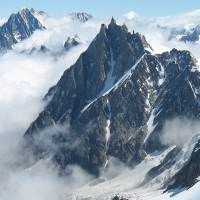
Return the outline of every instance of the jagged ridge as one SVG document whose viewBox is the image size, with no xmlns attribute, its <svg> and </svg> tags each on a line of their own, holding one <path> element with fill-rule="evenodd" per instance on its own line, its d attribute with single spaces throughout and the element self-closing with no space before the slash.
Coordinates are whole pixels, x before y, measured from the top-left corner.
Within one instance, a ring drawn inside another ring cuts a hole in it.
<svg viewBox="0 0 200 200">
<path fill-rule="evenodd" d="M 46 97 L 52 96 L 51 100 L 46 107 L 44 111 L 40 113 L 39 117 L 29 127 L 24 136 L 29 143 L 34 153 L 38 155 L 50 148 L 56 162 L 58 162 L 63 170 L 69 164 L 78 164 L 89 172 L 98 176 L 108 161 L 111 157 L 115 157 L 129 165 L 133 166 L 142 161 L 147 153 L 157 150 L 161 150 L 168 146 L 161 141 L 162 129 L 164 122 L 168 119 L 172 119 L 177 116 L 195 119 L 199 119 L 198 92 L 200 84 L 200 75 L 197 60 L 187 51 L 179 51 L 175 49 L 159 55 L 152 54 L 152 49 L 143 36 L 138 33 L 130 33 L 125 25 L 121 26 L 117 25 L 113 18 L 108 26 L 108 28 L 103 24 L 99 33 L 87 49 L 70 69 L 66 70 L 57 84 L 50 89 Z M 42 131 L 53 126 L 53 138 L 53 148 L 38 138 Z M 152 132 L 149 132 L 148 128 L 150 116 L 154 118 L 153 122 L 154 128 Z M 61 130 L 55 128 L 60 124 L 68 124 L 68 128 Z"/>
</svg>

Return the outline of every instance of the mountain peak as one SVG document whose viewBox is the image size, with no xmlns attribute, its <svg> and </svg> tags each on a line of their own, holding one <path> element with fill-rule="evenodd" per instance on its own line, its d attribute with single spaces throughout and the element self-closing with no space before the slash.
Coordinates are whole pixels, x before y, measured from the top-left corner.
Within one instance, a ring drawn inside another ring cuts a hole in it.
<svg viewBox="0 0 200 200">
<path fill-rule="evenodd" d="M 114 18 L 112 16 L 110 24 L 107 26 L 110 27 L 113 29 L 117 26 L 117 24 Z"/>
<path fill-rule="evenodd" d="M 112 16 L 110 24 L 116 24 L 116 22 L 114 18 L 112 17 L 114 16 Z"/>
<path fill-rule="evenodd" d="M 22 8 L 19 10 L 19 13 L 23 13 L 28 11 L 29 12 L 30 12 L 28 8 L 26 6 Z"/>
<path fill-rule="evenodd" d="M 0 51 L 4 51 L 10 49 L 12 49 L 12 46 L 17 43 L 20 42 L 28 37 L 37 29 L 42 29 L 44 28 L 40 22 L 38 21 L 27 7 L 22 7 L 16 14 L 12 14 L 9 18 L 8 21 L 3 24 L 0 28 L 0 35 L 2 35 L 2 37 L 0 39 Z"/>
<path fill-rule="evenodd" d="M 145 90 L 144 96 L 138 89 L 143 79 L 147 80 L 149 74 L 145 63 L 143 67 L 138 66 L 135 74 L 133 74 L 134 69 L 144 56 L 145 52 L 145 47 L 142 38 L 137 35 L 126 32 L 122 26 L 116 24 L 115 20 L 112 18 L 108 29 L 105 24 L 101 24 L 101 31 L 89 46 L 87 50 L 81 54 L 79 58 L 73 66 L 66 70 L 54 89 L 56 89 L 52 99 L 40 116 L 36 120 L 25 133 L 25 138 L 30 136 L 36 132 L 33 127 L 38 127 L 37 130 L 41 130 L 45 127 L 50 126 L 51 122 L 58 124 L 67 123 L 72 124 L 73 134 L 80 132 L 76 128 L 81 128 L 84 141 L 92 141 L 88 143 L 81 142 L 81 150 L 86 149 L 82 157 L 73 157 L 74 160 L 64 157 L 66 164 L 72 162 L 80 165 L 86 170 L 97 176 L 106 162 L 106 151 L 111 156 L 115 155 L 117 145 L 124 145 L 117 142 L 125 140 L 126 135 L 130 134 L 130 126 L 136 128 L 142 125 L 142 120 L 138 120 L 139 115 L 146 119 L 149 113 L 145 111 L 146 102 L 146 98 L 148 98 L 147 85 L 144 86 Z M 142 103 L 139 107 L 144 108 L 141 116 L 139 108 L 137 113 L 136 107 L 133 103 L 131 110 L 133 111 L 126 119 L 121 119 L 121 113 L 124 109 L 128 113 L 129 107 L 123 106 L 128 104 L 132 101 L 140 102 L 141 97 Z M 111 144 L 106 137 L 107 118 L 112 115 L 111 124 L 111 134 L 113 138 L 110 139 Z M 63 47 L 67 50 L 77 44 L 75 40 L 69 38 Z M 88 134 L 83 124 L 87 124 L 89 119 L 98 125 L 92 127 Z M 138 154 L 139 159 L 143 159 L 144 152 L 141 148 Z M 126 125 L 121 129 L 115 130 L 121 122 Z M 100 141 L 97 148 L 91 144 L 95 141 Z M 129 157 L 127 163 L 133 158 L 134 160 L 134 155 L 127 153 Z M 89 156 L 88 152 L 89 148 L 96 153 Z M 126 132 L 125 136 L 120 134 L 122 130 Z M 129 72 L 133 78 L 129 78 Z M 135 89 L 133 93 L 128 91 Z M 93 103 L 88 104 L 88 100 Z M 120 157 L 122 153 L 116 155 Z M 124 122 L 129 119 L 127 124 Z M 58 155 L 58 160 L 58 164 L 60 159 Z M 143 83 L 147 84 L 148 80 Z M 120 108 L 116 107 L 120 104 Z M 119 138 L 115 140 L 115 136 Z M 72 100 L 69 103 L 68 99 Z M 45 96 L 48 97 L 50 93 Z M 42 120 L 44 123 L 39 122 Z M 140 80 L 138 82 L 138 76 Z M 140 95 L 134 95 L 138 93 Z M 125 99 L 124 95 L 127 95 Z M 101 155 L 100 157 L 95 155 Z M 123 89 L 123 94 L 121 92 Z M 34 140 L 32 144 L 34 145 Z"/>
<path fill-rule="evenodd" d="M 112 33 L 116 32 L 114 31 L 121 32 L 128 32 L 128 29 L 124 23 L 122 26 L 118 25 L 113 17 L 112 16 L 110 24 L 108 26 L 109 31 Z"/>
<path fill-rule="evenodd" d="M 33 8 L 31 8 L 30 11 L 32 14 L 37 14 L 37 11 Z"/>
<path fill-rule="evenodd" d="M 76 33 L 74 38 L 80 40 L 80 39 Z"/>
<path fill-rule="evenodd" d="M 73 20 L 79 20 L 81 22 L 85 22 L 92 18 L 93 18 L 93 16 L 84 12 L 81 13 L 81 12 L 77 13 L 72 13 L 71 16 Z"/>
<path fill-rule="evenodd" d="M 20 11 L 25 10 L 27 10 L 27 7 L 25 6 L 21 8 Z"/>
<path fill-rule="evenodd" d="M 72 38 L 68 37 L 68 38 L 64 45 L 64 49 L 67 51 L 73 47 L 78 45 L 82 43 L 83 43 L 80 39 L 77 34 L 76 34 L 74 38 Z"/>
</svg>

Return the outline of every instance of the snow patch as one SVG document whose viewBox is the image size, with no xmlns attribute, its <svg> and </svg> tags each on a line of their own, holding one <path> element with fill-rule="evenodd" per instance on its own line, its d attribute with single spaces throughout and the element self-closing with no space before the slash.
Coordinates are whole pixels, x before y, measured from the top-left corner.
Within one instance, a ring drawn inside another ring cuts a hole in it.
<svg viewBox="0 0 200 200">
<path fill-rule="evenodd" d="M 16 32 L 12 35 L 14 35 L 14 37 L 18 43 L 21 42 L 21 34 L 18 32 Z"/>
<path fill-rule="evenodd" d="M 153 130 L 155 126 L 154 124 L 153 126 L 154 112 L 155 109 L 153 109 L 150 116 L 148 121 L 147 122 L 148 129 L 147 134 L 147 135 L 144 141 L 144 145 L 146 145 L 146 143 L 150 134 Z"/>
<path fill-rule="evenodd" d="M 111 113 L 111 107 L 109 102 L 107 99 L 107 104 L 109 112 L 107 123 L 106 132 L 107 132 L 106 134 L 106 138 L 107 144 L 110 137 L 110 127 Z"/>
<path fill-rule="evenodd" d="M 88 106 L 87 104 L 81 111 L 81 114 L 94 102 L 101 96 L 103 96 L 107 95 L 110 91 L 114 89 L 115 90 L 128 78 L 131 76 L 134 71 L 135 67 L 140 63 L 143 58 L 145 54 L 136 62 L 136 64 L 126 73 L 125 74 L 121 79 L 120 77 L 120 80 L 113 86 L 109 89 L 109 87 L 107 87 L 112 85 L 108 83 L 111 83 L 113 81 L 114 77 L 113 78 L 111 81 L 107 79 L 106 82 L 105 86 L 103 90 L 98 96 L 98 97 L 93 100 L 90 102 L 88 102 Z"/>
</svg>

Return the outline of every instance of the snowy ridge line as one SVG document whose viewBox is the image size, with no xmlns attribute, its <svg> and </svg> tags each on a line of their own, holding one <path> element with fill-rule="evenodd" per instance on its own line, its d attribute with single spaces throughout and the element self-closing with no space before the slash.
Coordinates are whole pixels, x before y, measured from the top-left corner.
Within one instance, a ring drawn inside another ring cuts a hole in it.
<svg viewBox="0 0 200 200">
<path fill-rule="evenodd" d="M 136 134 L 145 126 L 142 126 L 138 128 L 137 131 L 134 132 L 128 139 L 124 144 L 126 144 L 129 140 L 135 136 L 135 134 Z"/>
<path fill-rule="evenodd" d="M 136 62 L 134 66 L 125 73 L 113 87 L 108 91 L 104 94 L 101 96 L 104 96 L 109 93 L 112 89 L 115 89 L 116 90 L 120 84 L 121 83 L 122 83 L 129 77 L 133 74 L 133 70 L 135 70 L 136 66 L 139 64 L 146 54 L 146 52 L 143 56 L 142 54 L 142 57 Z"/>
<path fill-rule="evenodd" d="M 29 31 L 30 28 L 28 22 L 26 18 L 26 12 L 25 14 L 26 10 L 29 10 L 25 7 L 21 9 L 19 13 L 20 13 L 20 15 L 24 21 Z"/>
<path fill-rule="evenodd" d="M 191 156 L 192 152 L 194 149 L 195 145 L 198 141 L 200 138 L 200 133 L 198 133 L 190 139 L 189 142 L 188 142 L 184 145 L 182 149 L 175 158 L 176 162 L 170 169 L 167 169 L 162 173 L 153 179 L 148 183 L 147 182 L 146 187 L 152 187 L 152 186 L 159 189 L 161 187 L 161 183 L 165 183 L 165 182 L 170 180 L 177 172 L 181 170 L 181 168 L 185 166 L 188 162 Z"/>
<path fill-rule="evenodd" d="M 144 54 L 135 64 L 132 68 L 127 71 L 117 82 L 116 84 L 115 82 L 115 85 L 111 87 L 108 91 L 101 95 L 99 96 L 98 94 L 98 97 L 93 100 L 81 110 L 81 113 L 79 117 L 80 117 L 87 108 L 100 97 L 103 96 L 107 95 L 111 90 L 116 89 L 117 89 L 121 82 L 122 84 L 133 72 L 133 71 L 136 67 L 141 61 L 144 57 L 146 54 Z"/>
<path fill-rule="evenodd" d="M 192 91 L 195 98 L 197 101 L 197 96 L 195 95 L 197 95 L 191 83 L 188 78 L 187 79 Z"/>
</svg>

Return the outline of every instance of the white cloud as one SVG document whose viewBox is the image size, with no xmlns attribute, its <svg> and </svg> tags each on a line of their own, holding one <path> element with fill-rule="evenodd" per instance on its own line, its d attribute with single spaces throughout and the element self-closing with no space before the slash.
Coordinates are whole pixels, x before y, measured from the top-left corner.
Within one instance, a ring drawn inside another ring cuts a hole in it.
<svg viewBox="0 0 200 200">
<path fill-rule="evenodd" d="M 162 133 L 161 140 L 163 143 L 163 144 L 172 146 L 175 145 L 181 147 L 187 142 L 195 135 L 199 132 L 200 128 L 199 122 L 197 121 L 192 121 L 186 118 L 183 119 L 179 118 L 174 118 L 176 119 L 168 120 L 166 121 L 163 128 Z"/>
<path fill-rule="evenodd" d="M 64 14 L 56 16 L 51 16 L 44 14 L 43 15 L 39 14 L 35 14 L 35 16 L 42 24 L 44 26 L 48 29 L 53 27 L 56 26 L 60 26 L 68 23 L 72 21 L 72 20 L 69 14 L 68 13 L 64 13 Z"/>
<path fill-rule="evenodd" d="M 59 169 L 52 165 L 51 160 L 50 159 L 42 161 L 41 160 L 33 166 L 25 170 L 19 171 L 7 171 L 3 178 L 5 179 L 4 183 L 0 185 L 0 200 L 10 200 L 8 199 L 16 200 L 28 200 L 26 199 L 33 200 L 47 200 L 63 199 L 66 197 L 63 195 L 69 195 L 73 190 L 78 188 L 90 181 L 93 177 L 77 166 L 68 166 L 66 170 L 69 174 L 67 176 L 61 177 L 58 175 Z M 1 180 L 2 182 L 2 175 Z"/>
<path fill-rule="evenodd" d="M 131 12 L 126 14 L 117 20 L 118 23 L 121 24 L 125 23 L 131 33 L 133 30 L 142 34 L 146 37 L 147 41 L 153 48 L 156 54 L 157 53 L 161 53 L 168 50 L 168 51 L 173 48 L 177 48 L 179 50 L 188 50 L 192 52 L 195 57 L 200 58 L 200 46 L 199 44 L 195 45 L 192 43 L 187 43 L 181 42 L 176 39 L 169 40 L 170 32 L 171 28 L 184 29 L 184 28 L 188 30 L 190 28 L 194 27 L 198 25 L 200 21 L 200 10 L 195 10 L 197 11 L 170 16 L 153 18 L 147 18 L 137 15 L 136 17 L 132 18 L 127 17 Z"/>
<path fill-rule="evenodd" d="M 134 19 L 137 15 L 138 17 L 138 14 L 132 11 L 124 15 L 123 16 L 130 20 L 130 19 Z"/>
<path fill-rule="evenodd" d="M 102 20 L 89 20 L 88 22 L 82 23 L 78 21 L 71 21 L 68 23 L 63 24 L 55 26 L 49 29 L 43 30 L 36 30 L 33 35 L 29 38 L 18 44 L 14 45 L 14 50 L 18 52 L 25 50 L 29 50 L 33 47 L 39 48 L 41 45 L 45 45 L 48 48 L 53 52 L 58 52 L 62 47 L 66 41 L 68 37 L 72 38 L 77 34 L 81 40 L 82 40 L 89 44 L 92 41 L 99 31 L 101 23 L 105 22 Z M 110 21 L 108 20 L 104 20 L 108 23 Z"/>
<path fill-rule="evenodd" d="M 5 18 L 1 19 L 0 20 L 0 26 L 1 26 L 8 20 Z"/>
</svg>

